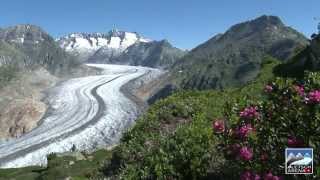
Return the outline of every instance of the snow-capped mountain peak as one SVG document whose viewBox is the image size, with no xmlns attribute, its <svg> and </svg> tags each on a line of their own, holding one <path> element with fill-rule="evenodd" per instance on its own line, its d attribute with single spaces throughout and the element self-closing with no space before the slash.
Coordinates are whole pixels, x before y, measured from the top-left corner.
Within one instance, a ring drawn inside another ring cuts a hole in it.
<svg viewBox="0 0 320 180">
<path fill-rule="evenodd" d="M 116 52 L 116 54 L 120 54 L 133 44 L 141 42 L 151 42 L 152 40 L 145 38 L 134 32 L 129 32 L 123 31 L 113 30 L 107 33 L 73 33 L 58 39 L 57 40 L 61 48 L 65 49 L 66 51 L 74 54 L 85 60 L 99 50 L 102 49 L 105 51 Z"/>
</svg>

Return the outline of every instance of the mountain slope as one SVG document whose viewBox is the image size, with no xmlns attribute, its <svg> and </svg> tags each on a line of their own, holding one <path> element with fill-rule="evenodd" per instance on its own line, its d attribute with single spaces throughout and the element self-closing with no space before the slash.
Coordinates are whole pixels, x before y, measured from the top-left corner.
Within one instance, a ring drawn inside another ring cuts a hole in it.
<svg viewBox="0 0 320 180">
<path fill-rule="evenodd" d="M 10 65 L 14 65 L 13 64 L 22 66 L 23 65 L 22 63 L 25 57 L 25 54 L 17 49 L 13 46 L 2 40 L 0 40 L 0 66 Z"/>
<path fill-rule="evenodd" d="M 287 62 L 282 64 L 281 64 L 274 69 L 275 73 L 282 76 L 303 77 L 305 71 L 319 71 L 320 69 L 320 35 L 315 35 L 311 41 L 310 45 L 306 47 L 306 48 L 302 50 L 295 56 Z"/>
<path fill-rule="evenodd" d="M 192 50 L 189 54 L 176 63 L 171 73 L 173 82 L 182 88 L 204 89 L 217 88 L 221 89 L 230 86 L 238 86 L 246 83 L 256 77 L 260 70 L 263 57 L 270 55 L 281 60 L 286 61 L 294 54 L 296 50 L 307 45 L 308 41 L 303 35 L 291 28 L 284 25 L 278 17 L 272 16 L 262 16 L 254 20 L 241 23 L 231 27 L 226 33 L 217 35 L 208 41 Z"/>
<path fill-rule="evenodd" d="M 69 55 L 61 48 L 57 44 L 54 39 L 38 26 L 30 25 L 19 25 L 0 29 L 0 125 L 0 139 L 4 139 L 21 136 L 36 127 L 38 122 L 44 114 L 47 106 L 42 100 L 44 96 L 43 92 L 48 88 L 54 85 L 61 78 L 65 78 L 79 72 L 79 74 L 84 72 L 82 67 L 78 66 L 73 57 Z"/>
<path fill-rule="evenodd" d="M 0 41 L 6 42 L 8 44 L 18 51 L 11 54 L 13 56 L 19 54 L 24 57 L 22 62 L 20 59 L 16 60 L 13 60 L 17 58 L 10 58 L 21 66 L 28 68 L 32 68 L 41 66 L 46 68 L 49 71 L 54 74 L 58 74 L 69 69 L 70 66 L 74 65 L 73 59 L 62 49 L 57 45 L 54 39 L 38 26 L 30 25 L 17 25 L 0 30 Z"/>
</svg>

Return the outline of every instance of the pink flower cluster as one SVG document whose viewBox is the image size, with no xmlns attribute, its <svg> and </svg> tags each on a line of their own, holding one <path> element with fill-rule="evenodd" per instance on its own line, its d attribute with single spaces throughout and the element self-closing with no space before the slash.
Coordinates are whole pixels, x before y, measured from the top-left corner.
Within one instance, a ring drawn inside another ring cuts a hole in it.
<svg viewBox="0 0 320 180">
<path fill-rule="evenodd" d="M 241 160 L 245 161 L 249 161 L 253 159 L 253 150 L 250 148 L 246 146 L 241 147 L 241 145 L 236 143 L 237 144 L 234 144 L 230 146 L 229 147 L 229 152 L 236 157 Z"/>
<path fill-rule="evenodd" d="M 236 133 L 237 137 L 242 139 L 248 137 L 248 136 L 253 130 L 252 126 L 251 124 L 248 124 L 244 125 L 238 128 L 235 133 Z"/>
<path fill-rule="evenodd" d="M 316 104 L 320 103 L 320 90 L 313 90 L 311 91 L 306 95 L 305 91 L 304 86 L 301 86 L 295 85 L 294 88 L 299 95 L 305 97 L 305 102 L 308 104 Z"/>
<path fill-rule="evenodd" d="M 242 160 L 246 161 L 250 161 L 253 157 L 253 151 L 252 149 L 245 146 L 245 147 L 240 148 L 239 152 L 239 156 Z"/>
<path fill-rule="evenodd" d="M 265 92 L 267 93 L 271 93 L 273 90 L 273 86 L 269 85 L 266 85 L 264 89 Z"/>
<path fill-rule="evenodd" d="M 257 118 L 259 117 L 258 108 L 255 106 L 250 106 L 252 107 L 247 107 L 242 111 L 240 112 L 240 116 L 241 118 L 250 119 Z"/>
<path fill-rule="evenodd" d="M 304 96 L 305 95 L 305 91 L 303 86 L 299 86 L 298 85 L 294 86 L 294 88 L 296 91 L 300 96 Z"/>
<path fill-rule="evenodd" d="M 225 130 L 225 125 L 223 120 L 217 120 L 213 122 L 213 126 L 214 132 L 219 133 L 223 133 Z"/>
<path fill-rule="evenodd" d="M 316 90 L 309 92 L 306 98 L 306 102 L 309 104 L 316 104 L 320 103 L 320 90 Z"/>
<path fill-rule="evenodd" d="M 243 173 L 242 174 L 240 178 L 240 180 L 261 180 L 261 177 L 257 174 L 250 171 L 246 171 Z"/>
<path fill-rule="evenodd" d="M 268 173 L 264 175 L 264 180 L 281 180 L 282 178 L 278 176 L 274 176 L 271 172 L 268 172 Z"/>
</svg>

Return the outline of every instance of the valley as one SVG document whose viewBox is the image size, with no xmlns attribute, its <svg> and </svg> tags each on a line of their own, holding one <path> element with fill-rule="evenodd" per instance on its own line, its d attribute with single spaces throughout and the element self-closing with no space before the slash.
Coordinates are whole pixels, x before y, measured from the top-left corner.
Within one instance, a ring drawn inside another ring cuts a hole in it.
<svg viewBox="0 0 320 180">
<path fill-rule="evenodd" d="M 189 50 L 177 48 L 164 35 L 159 39 L 152 39 L 136 32 L 113 29 L 109 31 L 93 32 L 66 32 L 66 35 L 53 37 L 39 26 L 28 24 L 21 24 L 0 28 L 0 179 L 28 180 L 115 179 L 242 179 L 246 180 L 261 179 L 292 179 L 284 173 L 284 149 L 296 147 L 320 148 L 320 88 L 320 23 L 318 34 L 313 34 L 310 39 L 304 34 L 285 24 L 278 16 L 263 15 L 258 17 L 246 19 L 229 27 L 223 32 L 217 33 Z M 319 164 L 320 154 L 315 151 L 314 160 Z M 320 166 L 314 176 L 315 180 L 320 177 Z M 179 36 L 186 28 L 174 33 Z M 187 33 L 187 39 L 195 38 Z M 314 177 L 304 176 L 306 180 Z"/>
<path fill-rule="evenodd" d="M 155 69 L 129 66 L 90 64 L 88 66 L 102 69 L 101 75 L 83 77 L 68 80 L 60 83 L 46 92 L 49 107 L 45 115 L 40 121 L 40 125 L 30 132 L 16 139 L 12 139 L 6 142 L 0 143 L 0 166 L 3 168 L 21 167 L 35 165 L 46 165 L 46 156 L 53 152 L 58 153 L 68 152 L 74 147 L 79 151 L 91 151 L 98 148 L 106 148 L 117 143 L 123 131 L 130 127 L 140 112 L 140 107 L 137 106 L 137 102 L 128 99 L 126 95 L 121 92 L 121 87 L 130 81 L 138 78 L 143 79 L 143 76 L 148 76 L 149 81 L 160 75 L 161 71 Z"/>
</svg>

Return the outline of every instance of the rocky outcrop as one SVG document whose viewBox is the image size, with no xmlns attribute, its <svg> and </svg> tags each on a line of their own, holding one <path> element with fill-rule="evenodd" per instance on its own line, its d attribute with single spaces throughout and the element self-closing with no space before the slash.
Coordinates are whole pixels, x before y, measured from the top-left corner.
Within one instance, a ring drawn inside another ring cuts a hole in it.
<svg viewBox="0 0 320 180">
<path fill-rule="evenodd" d="M 28 98 L 23 98 L 25 99 L 11 101 L 8 105 L 1 110 L 0 115 L 0 125 L 1 123 L 0 132 L 0 139 L 16 138 L 30 131 L 37 126 L 38 121 L 39 121 L 44 114 L 46 109 L 46 105 L 44 103 Z"/>
<path fill-rule="evenodd" d="M 37 126 L 37 124 L 44 114 L 46 110 L 46 104 L 41 101 L 44 95 L 42 91 L 49 87 L 54 85 L 59 79 L 51 75 L 48 71 L 43 68 L 41 68 L 31 72 L 20 72 L 17 74 L 18 78 L 16 78 L 11 81 L 5 86 L 1 88 L 0 95 L 0 139 L 6 139 L 18 137 L 30 131 Z"/>
</svg>

